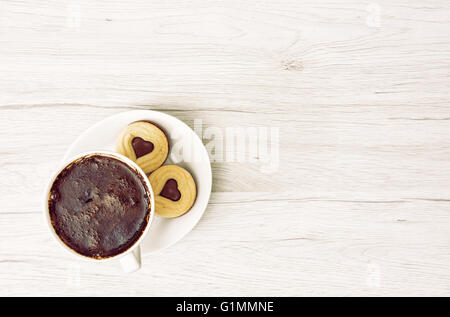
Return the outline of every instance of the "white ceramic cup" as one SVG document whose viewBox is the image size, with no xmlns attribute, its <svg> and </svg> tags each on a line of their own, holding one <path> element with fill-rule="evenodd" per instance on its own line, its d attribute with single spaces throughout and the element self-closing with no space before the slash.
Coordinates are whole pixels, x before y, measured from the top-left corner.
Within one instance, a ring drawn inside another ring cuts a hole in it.
<svg viewBox="0 0 450 317">
<path fill-rule="evenodd" d="M 107 262 L 116 260 L 120 260 L 122 267 L 125 272 L 132 272 L 138 270 L 141 266 L 139 245 L 145 237 L 151 226 L 155 214 L 154 207 L 155 209 L 154 197 L 151 185 L 146 174 L 142 170 L 136 163 L 124 156 L 117 153 L 106 151 L 92 151 L 90 152 L 86 152 L 76 156 L 67 161 L 55 172 L 46 188 L 44 195 L 44 217 L 47 224 L 52 235 L 58 243 L 60 245 L 67 251 L 80 259 L 96 262 Z M 144 185 L 147 192 L 150 197 L 151 206 L 149 219 L 147 224 L 139 239 L 130 247 L 126 250 L 114 256 L 102 259 L 97 259 L 85 256 L 77 252 L 64 243 L 57 234 L 51 222 L 49 210 L 49 197 L 51 188 L 57 176 L 70 164 L 84 157 L 94 156 L 95 155 L 111 157 L 117 159 L 125 164 L 140 175 L 144 181 Z"/>
</svg>

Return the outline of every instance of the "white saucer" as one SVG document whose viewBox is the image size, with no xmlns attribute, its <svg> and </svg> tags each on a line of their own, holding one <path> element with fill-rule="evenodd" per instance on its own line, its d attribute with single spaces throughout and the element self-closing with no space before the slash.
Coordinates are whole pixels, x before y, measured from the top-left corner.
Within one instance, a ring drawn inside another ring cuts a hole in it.
<svg viewBox="0 0 450 317">
<path fill-rule="evenodd" d="M 197 187 L 197 199 L 189 212 L 179 218 L 168 219 L 155 215 L 154 219 L 149 232 L 141 244 L 141 252 L 143 256 L 155 251 L 168 247 L 180 240 L 195 227 L 205 211 L 209 200 L 212 186 L 212 173 L 208 154 L 201 140 L 190 127 L 175 117 L 160 112 L 148 110 L 137 110 L 117 114 L 109 117 L 92 126 L 79 136 L 71 145 L 65 154 L 64 161 L 83 152 L 99 150 L 115 151 L 115 142 L 118 135 L 130 122 L 147 120 L 155 123 L 165 131 L 171 146 L 171 152 L 165 164 L 176 164 L 188 170 L 195 179 Z M 195 158 L 189 158 L 188 151 L 195 154 Z M 180 147 L 184 148 L 181 152 Z M 181 157 L 183 153 L 185 157 Z"/>
</svg>

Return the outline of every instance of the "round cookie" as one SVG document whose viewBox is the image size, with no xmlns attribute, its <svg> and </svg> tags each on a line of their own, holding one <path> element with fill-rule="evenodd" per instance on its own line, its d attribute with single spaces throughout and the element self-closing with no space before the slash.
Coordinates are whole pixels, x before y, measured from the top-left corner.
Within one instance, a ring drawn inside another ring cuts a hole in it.
<svg viewBox="0 0 450 317">
<path fill-rule="evenodd" d="M 149 173 L 155 170 L 163 164 L 167 158 L 169 151 L 169 142 L 164 132 L 157 126 L 149 122 L 143 121 L 130 123 L 121 133 L 117 139 L 116 146 L 116 150 L 118 153 L 126 156 L 137 163 L 145 173 Z"/>
<path fill-rule="evenodd" d="M 197 192 L 195 181 L 189 172 L 179 166 L 173 165 L 164 165 L 150 174 L 149 178 L 155 197 L 155 212 L 162 217 L 171 218 L 177 217 L 182 215 L 189 211 L 193 204 L 196 198 Z"/>
</svg>

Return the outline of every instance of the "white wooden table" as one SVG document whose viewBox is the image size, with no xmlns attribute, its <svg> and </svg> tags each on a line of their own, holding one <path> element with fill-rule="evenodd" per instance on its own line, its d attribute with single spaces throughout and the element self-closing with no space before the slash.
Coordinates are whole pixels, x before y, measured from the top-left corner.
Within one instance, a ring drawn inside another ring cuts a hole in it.
<svg viewBox="0 0 450 317">
<path fill-rule="evenodd" d="M 132 295 L 159 296 L 354 295 L 450 295 L 450 6 L 448 1 L 300 1 L 296 0 L 258 1 L 155 1 L 141 0 L 119 1 L 0 1 L 0 295 Z M 174 115 L 192 126 L 195 119 L 201 119 L 205 127 L 279 127 L 280 166 L 274 174 L 262 174 L 257 162 L 217 162 L 213 164 L 214 181 L 212 198 L 206 214 L 194 231 L 175 246 L 146 258 L 143 269 L 131 275 L 124 274 L 117 263 L 101 265 L 75 261 L 55 244 L 44 225 L 40 206 L 43 187 L 69 145 L 85 129 L 109 115 L 132 109 L 154 109 Z"/>
</svg>

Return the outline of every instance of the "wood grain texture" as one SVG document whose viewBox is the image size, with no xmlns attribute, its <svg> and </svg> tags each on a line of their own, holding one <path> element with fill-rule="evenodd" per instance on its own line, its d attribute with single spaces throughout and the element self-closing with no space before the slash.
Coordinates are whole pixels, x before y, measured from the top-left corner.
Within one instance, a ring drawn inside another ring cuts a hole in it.
<svg viewBox="0 0 450 317">
<path fill-rule="evenodd" d="M 126 1 L 0 1 L 0 295 L 162 295 L 207 296 L 334 295 L 450 295 L 450 125 L 450 4 L 446 1 L 294 1 Z M 213 195 L 206 214 L 194 231 L 175 246 L 146 258 L 143 269 L 131 275 L 123 274 L 116 263 L 102 265 L 76 262 L 59 249 L 48 234 L 41 215 L 41 195 L 47 180 L 69 145 L 82 131 L 107 116 L 130 109 L 153 109 L 172 114 L 192 126 L 195 119 L 202 119 L 205 128 L 215 127 L 222 131 L 227 127 L 278 127 L 280 132 L 280 166 L 275 174 L 261 173 L 261 162 L 213 162 Z M 379 27 L 370 23 L 374 8 L 380 10 Z"/>
</svg>

